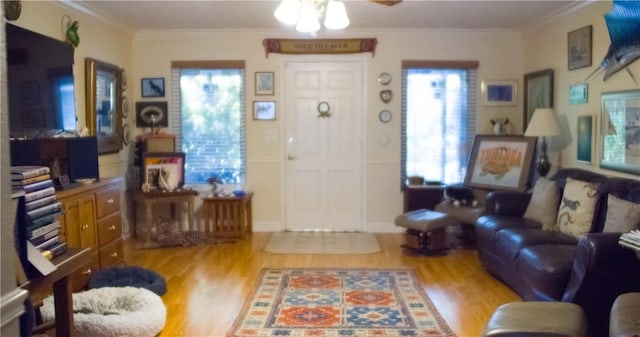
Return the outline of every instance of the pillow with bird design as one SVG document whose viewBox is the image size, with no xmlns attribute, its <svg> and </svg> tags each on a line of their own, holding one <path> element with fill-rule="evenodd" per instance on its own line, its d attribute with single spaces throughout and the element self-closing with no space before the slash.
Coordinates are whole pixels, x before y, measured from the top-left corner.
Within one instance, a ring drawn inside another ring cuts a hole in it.
<svg viewBox="0 0 640 337">
<path fill-rule="evenodd" d="M 595 207 L 598 197 L 598 190 L 599 184 L 586 182 L 569 178 L 567 178 L 557 215 L 556 225 L 560 232 L 579 238 L 591 230 Z"/>
</svg>

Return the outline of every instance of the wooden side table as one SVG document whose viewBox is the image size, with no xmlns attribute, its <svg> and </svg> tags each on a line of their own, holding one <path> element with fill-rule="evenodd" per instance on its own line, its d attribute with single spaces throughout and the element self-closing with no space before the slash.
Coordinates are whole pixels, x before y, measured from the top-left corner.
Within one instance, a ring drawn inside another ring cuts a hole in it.
<svg viewBox="0 0 640 337">
<path fill-rule="evenodd" d="M 247 192 L 244 196 L 238 197 L 233 196 L 229 197 L 203 197 L 203 207 L 204 229 L 207 236 L 220 237 L 232 237 L 245 238 L 247 234 L 252 233 L 252 200 L 253 192 Z"/>
<path fill-rule="evenodd" d="M 91 248 L 85 248 L 81 250 L 73 248 L 68 248 L 66 252 L 52 260 L 57 269 L 48 275 L 31 277 L 28 282 L 20 287 L 33 293 L 49 285 L 53 285 L 54 304 L 55 316 L 55 326 L 56 336 L 65 336 L 74 337 L 72 289 L 71 274 L 91 260 Z"/>
<path fill-rule="evenodd" d="M 137 216 L 137 206 L 140 202 L 144 205 L 145 213 L 144 232 L 145 230 L 144 242 L 149 242 L 151 239 L 151 230 L 153 227 L 153 206 L 157 204 L 170 204 L 171 219 L 175 219 L 175 203 L 181 203 L 187 206 L 188 222 L 189 230 L 197 230 L 193 221 L 194 205 L 194 200 L 198 193 L 197 191 L 191 190 L 177 190 L 175 191 L 151 191 L 149 192 L 137 191 L 133 193 L 133 207 L 134 213 L 133 217 L 134 221 L 134 233 L 137 235 L 138 224 L 136 214 Z"/>
</svg>

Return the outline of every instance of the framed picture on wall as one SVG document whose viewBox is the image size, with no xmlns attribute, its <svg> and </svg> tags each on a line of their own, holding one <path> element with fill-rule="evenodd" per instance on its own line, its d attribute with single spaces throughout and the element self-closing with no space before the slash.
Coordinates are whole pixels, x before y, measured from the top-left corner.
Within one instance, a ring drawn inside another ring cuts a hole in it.
<svg viewBox="0 0 640 337">
<path fill-rule="evenodd" d="M 592 163 L 593 151 L 594 147 L 593 126 L 593 116 L 589 115 L 577 116 L 577 161 L 584 163 Z"/>
<path fill-rule="evenodd" d="M 611 92 L 603 93 L 601 97 L 600 134 L 601 150 L 600 167 L 622 172 L 636 174 L 640 174 L 640 90 L 628 90 L 630 91 Z"/>
<path fill-rule="evenodd" d="M 255 72 L 255 95 L 274 95 L 274 72 Z"/>
<path fill-rule="evenodd" d="M 574 104 L 586 104 L 588 101 L 588 85 L 585 83 L 581 84 L 571 85 L 569 88 L 569 103 L 573 105 Z"/>
<path fill-rule="evenodd" d="M 254 105 L 253 110 L 253 120 L 276 120 L 276 101 L 254 101 L 253 104 Z"/>
<path fill-rule="evenodd" d="M 568 69 L 572 70 L 591 66 L 592 62 L 592 26 L 589 25 L 568 33 Z"/>
<path fill-rule="evenodd" d="M 526 130 L 528 124 L 531 119 L 536 108 L 553 108 L 553 90 L 554 74 L 552 69 L 546 69 L 535 72 L 524 74 L 524 103 L 523 130 Z"/>
<path fill-rule="evenodd" d="M 517 105 L 517 80 L 483 80 L 481 86 L 483 98 L 483 106 L 513 106 Z"/>
<path fill-rule="evenodd" d="M 165 97 L 165 87 L 164 78 L 143 78 L 141 81 L 141 97 Z"/>
</svg>

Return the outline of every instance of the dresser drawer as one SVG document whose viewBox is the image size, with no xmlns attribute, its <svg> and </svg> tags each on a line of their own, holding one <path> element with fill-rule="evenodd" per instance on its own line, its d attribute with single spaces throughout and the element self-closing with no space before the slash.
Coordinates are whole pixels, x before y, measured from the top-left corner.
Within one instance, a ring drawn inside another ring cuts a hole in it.
<svg viewBox="0 0 640 337">
<path fill-rule="evenodd" d="M 87 285 L 92 275 L 100 269 L 99 256 L 98 252 L 94 251 L 92 255 L 90 260 L 76 271 L 72 276 L 72 288 L 74 292 L 82 291 Z"/>
<path fill-rule="evenodd" d="M 113 241 L 118 238 L 120 238 L 122 233 L 121 215 L 119 212 L 108 216 L 98 221 L 98 238 L 99 246 L 102 247 Z"/>
<path fill-rule="evenodd" d="M 99 252 L 100 258 L 100 264 L 102 269 L 112 267 L 123 263 L 123 243 L 122 239 L 118 239 L 104 247 L 100 248 Z"/>
<path fill-rule="evenodd" d="M 119 184 L 117 184 L 107 189 L 101 190 L 96 192 L 97 208 L 96 214 L 98 219 L 115 212 L 118 212 L 120 209 L 120 191 Z"/>
</svg>

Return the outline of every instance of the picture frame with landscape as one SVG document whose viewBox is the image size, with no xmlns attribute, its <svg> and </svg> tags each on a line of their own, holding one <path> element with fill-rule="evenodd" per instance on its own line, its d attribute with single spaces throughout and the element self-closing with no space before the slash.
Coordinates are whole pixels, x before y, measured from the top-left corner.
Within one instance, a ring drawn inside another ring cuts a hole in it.
<svg viewBox="0 0 640 337">
<path fill-rule="evenodd" d="M 589 25 L 570 32 L 569 32 L 567 36 L 568 70 L 572 70 L 591 66 L 592 62 L 592 26 Z"/>
</svg>

